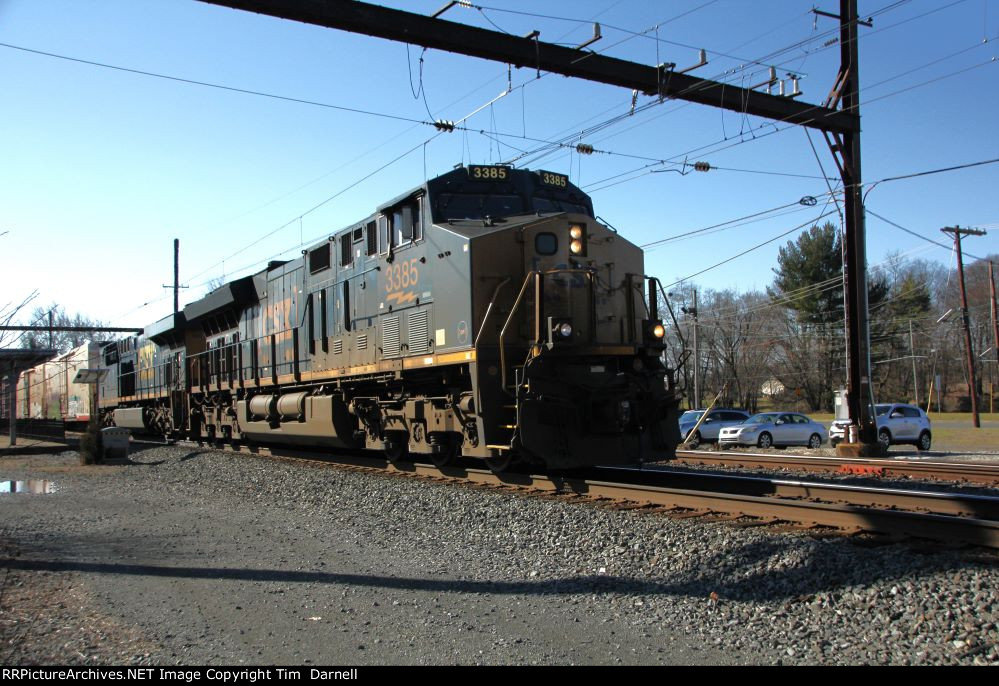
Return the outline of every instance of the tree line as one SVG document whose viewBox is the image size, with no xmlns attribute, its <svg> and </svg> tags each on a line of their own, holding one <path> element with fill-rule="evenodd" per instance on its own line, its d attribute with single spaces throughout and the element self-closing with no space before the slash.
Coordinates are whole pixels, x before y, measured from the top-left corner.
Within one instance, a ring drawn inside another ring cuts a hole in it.
<svg viewBox="0 0 999 686">
<path fill-rule="evenodd" d="M 687 283 L 671 291 L 670 301 L 683 340 L 671 340 L 670 357 L 676 361 L 686 348 L 691 354 L 682 371 L 690 407 L 704 407 L 721 391 L 719 404 L 755 411 L 767 406 L 810 411 L 833 411 L 834 391 L 846 385 L 846 360 L 841 233 L 830 223 L 814 226 L 780 249 L 772 283 L 763 291 L 697 290 L 697 358 L 692 357 L 695 319 L 691 311 L 696 284 Z M 945 412 L 970 410 L 956 270 L 896 252 L 880 265 L 868 269 L 868 287 L 873 391 L 877 402 L 917 402 L 926 409 L 932 382 L 932 410 L 938 410 L 938 397 Z M 972 340 L 975 353 L 980 407 L 987 411 L 998 372 L 993 346 L 988 261 L 981 260 L 965 265 Z M 697 364 L 702 398 L 694 398 L 693 372 Z"/>
</svg>

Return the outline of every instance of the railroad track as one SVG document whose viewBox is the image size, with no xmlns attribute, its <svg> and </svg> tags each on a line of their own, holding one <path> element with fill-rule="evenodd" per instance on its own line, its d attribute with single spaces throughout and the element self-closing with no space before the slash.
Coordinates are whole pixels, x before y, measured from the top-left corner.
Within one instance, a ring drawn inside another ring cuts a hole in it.
<svg viewBox="0 0 999 686">
<path fill-rule="evenodd" d="M 770 469 L 790 469 L 803 471 L 857 475 L 888 478 L 910 478 L 973 483 L 994 486 L 999 485 L 999 465 L 944 462 L 928 460 L 873 458 L 845 458 L 818 456 L 786 455 L 724 451 L 678 451 L 675 464 Z"/>
<path fill-rule="evenodd" d="M 791 529 L 816 529 L 850 534 L 869 533 L 895 538 L 915 538 L 999 548 L 999 497 L 932 491 L 924 491 L 750 476 L 631 468 L 599 468 L 582 473 L 541 475 L 526 473 L 495 474 L 486 469 L 462 466 L 441 470 L 432 465 L 414 462 L 396 464 L 360 453 L 332 456 L 312 451 L 274 447 L 234 448 L 226 446 L 226 450 L 250 453 L 279 460 L 329 465 L 344 469 L 398 476 L 406 476 L 572 502 L 585 502 L 613 509 L 657 513 L 676 518 L 696 517 L 712 521 L 728 521 L 741 526 L 776 525 Z M 179 442 L 196 448 L 199 443 Z"/>
</svg>

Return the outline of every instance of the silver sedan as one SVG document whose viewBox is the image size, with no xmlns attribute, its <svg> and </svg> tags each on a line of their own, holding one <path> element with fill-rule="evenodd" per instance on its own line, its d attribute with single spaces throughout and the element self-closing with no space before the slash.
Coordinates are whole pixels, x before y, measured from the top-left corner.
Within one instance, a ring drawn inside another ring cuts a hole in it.
<svg viewBox="0 0 999 686">
<path fill-rule="evenodd" d="M 721 429 L 719 436 L 719 446 L 757 446 L 761 448 L 768 448 L 772 446 L 783 446 L 800 445 L 815 449 L 820 447 L 827 441 L 827 432 L 825 427 L 804 415 L 795 413 L 769 412 L 754 415 L 741 424 Z"/>
</svg>

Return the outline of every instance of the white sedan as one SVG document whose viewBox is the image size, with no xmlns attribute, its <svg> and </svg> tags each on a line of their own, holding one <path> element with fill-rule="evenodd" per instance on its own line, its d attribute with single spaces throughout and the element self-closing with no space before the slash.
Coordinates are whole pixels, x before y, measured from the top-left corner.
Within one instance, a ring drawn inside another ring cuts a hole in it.
<svg viewBox="0 0 999 686">
<path fill-rule="evenodd" d="M 781 412 L 768 412 L 754 415 L 741 424 L 721 429 L 719 436 L 719 446 L 757 446 L 761 448 L 768 448 L 774 446 L 783 446 L 800 445 L 815 449 L 819 448 L 827 441 L 827 431 L 822 425 L 801 414 Z"/>
</svg>

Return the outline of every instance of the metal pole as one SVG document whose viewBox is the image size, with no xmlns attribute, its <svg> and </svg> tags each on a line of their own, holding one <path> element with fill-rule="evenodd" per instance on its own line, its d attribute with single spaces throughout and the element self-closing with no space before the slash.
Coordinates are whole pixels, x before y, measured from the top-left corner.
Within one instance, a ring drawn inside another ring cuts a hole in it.
<svg viewBox="0 0 999 686">
<path fill-rule="evenodd" d="M 969 390 L 974 427 L 980 428 L 980 420 L 978 407 L 977 390 L 972 343 L 965 284 L 961 243 L 961 233 L 969 233 L 973 230 L 962 230 L 958 227 L 949 227 L 941 230 L 946 233 L 953 233 L 955 240 L 961 303 L 962 326 L 964 331 L 966 357 L 968 368 Z"/>
<path fill-rule="evenodd" d="M 8 385 L 10 389 L 9 418 L 9 443 L 10 447 L 14 447 L 16 443 L 17 392 L 17 375 L 12 371 L 8 376 Z"/>
<path fill-rule="evenodd" d="M 53 338 L 54 333 L 53 330 L 54 321 L 53 320 L 53 312 L 51 309 L 48 313 L 49 335 L 49 349 L 54 349 Z"/>
<path fill-rule="evenodd" d="M 694 409 L 699 408 L 701 396 L 700 389 L 700 371 L 699 373 L 700 360 L 698 344 L 698 325 L 697 292 L 694 288 L 692 301 L 693 305 L 693 312 L 694 324 L 692 344 L 693 344 L 694 366 Z"/>
<path fill-rule="evenodd" d="M 846 322 L 848 333 L 848 404 L 851 420 L 858 426 L 859 444 L 877 446 L 877 429 L 873 415 L 873 397 L 870 380 L 870 356 L 868 295 L 867 291 L 865 219 L 862 197 L 861 142 L 859 131 L 847 131 L 842 136 L 842 171 L 844 186 L 844 208 L 846 255 L 846 292 L 849 305 Z M 841 35 L 840 39 L 843 76 L 842 109 L 860 115 L 859 83 L 858 18 L 857 0 L 840 0 Z"/>
<path fill-rule="evenodd" d="M 989 265 L 991 310 L 994 338 L 993 349 L 996 365 L 993 369 L 993 375 L 990 385 L 990 415 L 993 411 L 993 406 L 995 383 L 995 378 L 999 371 L 999 310 L 997 310 L 997 301 L 996 288 L 994 274 L 994 263 L 990 260 Z"/>
<path fill-rule="evenodd" d="M 910 346 L 910 353 L 912 360 L 912 367 L 915 404 L 917 407 L 920 404 L 917 380 L 916 359 L 914 348 L 914 340 L 913 335 L 912 320 L 909 320 Z"/>
<path fill-rule="evenodd" d="M 174 284 L 173 289 L 174 295 L 173 302 L 174 310 L 175 315 L 179 310 L 179 239 L 174 239 Z"/>
</svg>

